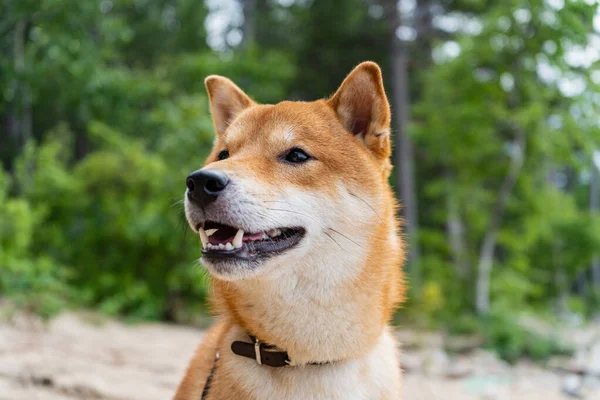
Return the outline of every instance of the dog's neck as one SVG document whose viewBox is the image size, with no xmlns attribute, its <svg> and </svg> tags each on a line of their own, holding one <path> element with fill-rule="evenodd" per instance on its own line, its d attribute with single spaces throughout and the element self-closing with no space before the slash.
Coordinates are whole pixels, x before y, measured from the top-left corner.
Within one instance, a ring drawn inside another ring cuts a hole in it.
<svg viewBox="0 0 600 400">
<path fill-rule="evenodd" d="M 291 359 L 296 363 L 325 362 L 360 357 L 370 350 L 377 342 L 382 333 L 397 299 L 399 243 L 395 235 L 384 226 L 381 246 L 368 246 L 365 239 L 355 238 L 356 244 L 312 255 L 307 255 L 292 268 L 282 265 L 280 273 L 265 277 L 246 279 L 234 282 L 215 281 L 215 294 L 223 310 L 235 323 L 261 340 L 287 351 Z"/>
</svg>

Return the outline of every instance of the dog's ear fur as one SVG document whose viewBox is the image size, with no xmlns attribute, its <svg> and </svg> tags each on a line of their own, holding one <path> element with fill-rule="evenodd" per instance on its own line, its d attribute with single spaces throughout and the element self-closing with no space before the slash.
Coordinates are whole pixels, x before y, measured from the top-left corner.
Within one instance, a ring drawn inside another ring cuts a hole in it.
<svg viewBox="0 0 600 400">
<path fill-rule="evenodd" d="M 359 137 L 378 159 L 388 158 L 391 153 L 390 138 L 390 113 L 389 104 L 385 92 L 382 79 L 381 71 L 378 65 L 372 62 L 363 62 L 356 67 L 346 78 L 333 96 L 328 100 L 328 104 L 332 107 L 345 129 L 354 135 Z"/>
<path fill-rule="evenodd" d="M 256 104 L 253 100 L 242 91 L 237 85 L 227 78 L 215 75 L 210 75 L 205 80 L 205 84 L 209 98 L 211 112 L 216 133 L 221 136 L 234 119 L 244 110 Z"/>
</svg>

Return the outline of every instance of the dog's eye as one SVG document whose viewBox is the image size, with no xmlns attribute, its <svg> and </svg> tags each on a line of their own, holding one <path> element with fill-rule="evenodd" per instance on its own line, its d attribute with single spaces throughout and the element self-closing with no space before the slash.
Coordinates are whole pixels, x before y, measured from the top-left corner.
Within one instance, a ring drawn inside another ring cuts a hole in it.
<svg viewBox="0 0 600 400">
<path fill-rule="evenodd" d="M 297 148 L 292 148 L 285 156 L 285 161 L 292 163 L 302 163 L 308 161 L 311 157 L 306 152 L 301 149 Z"/>
<path fill-rule="evenodd" d="M 218 160 L 223 160 L 228 158 L 229 156 L 229 152 L 226 150 L 222 150 L 218 155 Z"/>
</svg>

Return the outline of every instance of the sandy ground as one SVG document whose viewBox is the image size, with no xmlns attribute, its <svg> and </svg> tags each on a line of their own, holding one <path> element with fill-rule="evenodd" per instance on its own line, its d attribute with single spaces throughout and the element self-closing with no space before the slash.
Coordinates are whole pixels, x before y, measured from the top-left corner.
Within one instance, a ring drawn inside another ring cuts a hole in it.
<svg viewBox="0 0 600 400">
<path fill-rule="evenodd" d="M 16 315 L 0 322 L 0 400 L 70 400 L 74 399 L 147 400 L 170 399 L 195 348 L 203 336 L 203 331 L 184 327 L 161 324 L 128 325 L 87 315 L 66 313 L 45 324 L 32 316 Z M 434 346 L 404 351 L 402 356 L 406 371 L 404 377 L 404 400 L 452 400 L 456 399 L 475 400 L 556 400 L 570 398 L 563 395 L 563 387 L 570 383 L 583 385 L 578 395 L 583 399 L 600 400 L 600 379 L 569 376 L 524 363 L 511 367 L 498 360 L 489 353 L 477 350 L 466 356 L 451 358 Z M 399 333 L 400 340 L 411 341 L 421 335 L 405 331 Z"/>
</svg>

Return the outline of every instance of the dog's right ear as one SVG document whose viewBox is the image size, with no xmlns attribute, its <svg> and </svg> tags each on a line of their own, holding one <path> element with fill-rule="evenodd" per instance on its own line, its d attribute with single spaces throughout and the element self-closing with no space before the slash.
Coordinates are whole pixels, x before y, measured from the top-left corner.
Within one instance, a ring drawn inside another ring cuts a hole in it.
<svg viewBox="0 0 600 400">
<path fill-rule="evenodd" d="M 378 65 L 372 62 L 363 62 L 356 67 L 346 78 L 333 96 L 327 101 L 336 113 L 340 121 L 347 131 L 355 136 L 359 137 L 378 159 L 386 159 L 391 155 L 390 134 L 390 109 L 383 85 L 381 71 Z"/>
<path fill-rule="evenodd" d="M 248 96 L 235 84 L 227 78 L 215 75 L 210 75 L 205 80 L 205 84 L 209 98 L 211 112 L 216 133 L 221 136 L 234 119 L 244 110 L 256 104 L 252 99 Z"/>
</svg>

